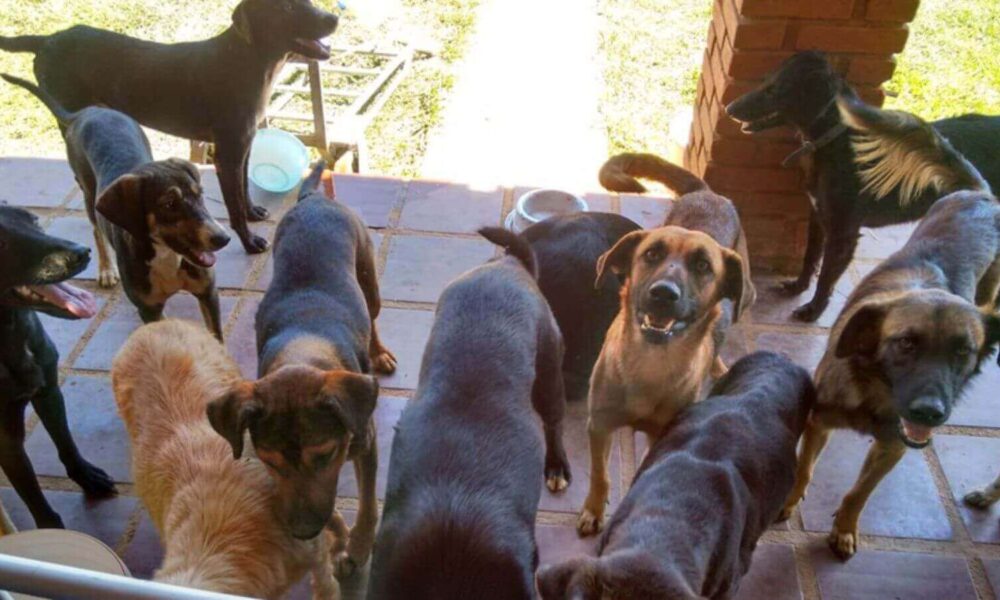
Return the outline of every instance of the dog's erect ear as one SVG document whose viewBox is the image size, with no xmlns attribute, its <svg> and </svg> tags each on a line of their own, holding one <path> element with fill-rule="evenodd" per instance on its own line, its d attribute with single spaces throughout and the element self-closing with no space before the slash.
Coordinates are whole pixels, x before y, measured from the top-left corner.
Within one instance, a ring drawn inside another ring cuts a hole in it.
<svg viewBox="0 0 1000 600">
<path fill-rule="evenodd" d="M 311 172 L 301 184 L 298 195 L 298 201 L 316 192 L 319 188 L 326 166 L 325 161 L 319 160 L 313 167 Z"/>
<path fill-rule="evenodd" d="M 626 274 L 630 269 L 635 249 L 649 232 L 640 230 L 631 232 L 623 237 L 608 251 L 599 257 L 596 264 L 596 272 L 595 289 L 599 289 L 603 285 L 608 270 L 618 275 Z"/>
<path fill-rule="evenodd" d="M 600 584 L 595 579 L 596 571 L 594 567 L 598 559 L 591 557 L 577 557 L 555 565 L 542 565 L 536 572 L 536 586 L 541 600 L 599 600 L 601 596 Z"/>
<path fill-rule="evenodd" d="M 329 405 L 337 417 L 344 423 L 345 427 L 353 436 L 358 437 L 364 433 L 368 422 L 374 412 L 379 392 L 379 384 L 375 377 L 339 370 L 327 372 L 324 392 L 329 396 Z"/>
<path fill-rule="evenodd" d="M 733 323 L 738 322 L 744 307 L 743 299 L 746 292 L 745 286 L 748 279 L 746 272 L 746 266 L 741 256 L 736 252 L 726 248 L 722 248 L 724 270 L 720 287 L 720 297 L 732 300 L 733 304 Z"/>
<path fill-rule="evenodd" d="M 248 2 L 243 0 L 236 7 L 232 15 L 233 27 L 238 36 L 242 39 L 249 45 L 253 44 L 252 26 L 250 20 Z"/>
<path fill-rule="evenodd" d="M 244 438 L 244 432 L 261 413 L 261 408 L 254 398 L 253 383 L 249 382 L 241 382 L 235 386 L 225 395 L 209 403 L 206 410 L 209 421 L 214 430 L 227 440 L 233 450 L 234 459 L 239 459 L 243 452 Z"/>
<path fill-rule="evenodd" d="M 840 358 L 846 358 L 855 355 L 870 357 L 874 356 L 881 340 L 881 328 L 888 308 L 881 304 L 870 304 L 860 308 L 852 315 L 842 331 L 835 350 L 835 357 Z"/>
<path fill-rule="evenodd" d="M 113 181 L 97 198 L 95 204 L 96 211 L 115 225 L 122 228 L 136 238 L 144 238 L 147 231 L 147 225 L 141 195 L 143 177 L 135 174 L 125 174 Z"/>
</svg>

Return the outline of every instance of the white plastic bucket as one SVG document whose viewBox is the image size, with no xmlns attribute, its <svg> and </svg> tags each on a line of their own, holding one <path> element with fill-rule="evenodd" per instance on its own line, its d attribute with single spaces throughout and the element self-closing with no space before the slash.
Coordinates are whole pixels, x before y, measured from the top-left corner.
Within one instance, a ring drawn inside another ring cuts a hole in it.
<svg viewBox="0 0 1000 600">
<path fill-rule="evenodd" d="M 255 185 L 268 192 L 283 193 L 290 191 L 298 185 L 309 162 L 308 148 L 295 136 L 279 129 L 260 129 L 253 140 L 249 159 L 248 176 Z"/>
<path fill-rule="evenodd" d="M 519 198 L 514 209 L 508 216 L 505 224 L 508 229 L 517 233 L 521 232 L 528 227 L 543 220 L 555 216 L 589 211 L 589 207 L 585 200 L 568 192 L 552 189 L 536 189 L 526 193 Z"/>
</svg>

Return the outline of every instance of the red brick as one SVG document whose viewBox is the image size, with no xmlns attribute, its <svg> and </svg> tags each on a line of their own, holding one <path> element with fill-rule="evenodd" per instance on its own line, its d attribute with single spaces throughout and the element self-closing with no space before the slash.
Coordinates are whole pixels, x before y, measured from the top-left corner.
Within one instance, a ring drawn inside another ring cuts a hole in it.
<svg viewBox="0 0 1000 600">
<path fill-rule="evenodd" d="M 726 74 L 736 79 L 750 80 L 761 79 L 774 70 L 786 59 L 791 56 L 793 52 L 757 51 L 746 51 L 736 50 L 731 52 L 731 56 L 727 57 L 724 52 L 724 62 L 727 67 Z"/>
<path fill-rule="evenodd" d="M 896 65 L 895 59 L 891 57 L 887 58 L 867 57 L 856 57 L 851 60 L 846 76 L 851 83 L 858 84 L 880 84 L 890 79 L 894 72 Z"/>
<path fill-rule="evenodd" d="M 854 8 L 855 0 L 736 0 L 740 14 L 750 17 L 788 17 L 822 19 L 847 19 L 851 17 Z"/>
<path fill-rule="evenodd" d="M 880 87 L 855 86 L 855 90 L 862 99 L 867 103 L 875 106 L 880 107 L 884 104 L 885 96 L 884 92 Z"/>
<path fill-rule="evenodd" d="M 808 195 L 802 192 L 790 193 L 758 193 L 753 194 L 752 203 L 756 209 L 762 213 L 768 213 L 790 215 L 803 215 L 808 216 L 811 209 Z"/>
<path fill-rule="evenodd" d="M 758 20 L 741 17 L 738 13 L 734 4 L 734 0 L 722 0 L 722 13 L 726 27 L 727 37 L 732 47 L 739 49 L 777 49 L 781 47 L 784 39 L 786 24 L 785 20 Z"/>
<path fill-rule="evenodd" d="M 904 47 L 908 36 L 908 30 L 905 26 L 886 28 L 862 27 L 842 27 L 826 25 L 806 25 L 799 30 L 796 46 L 799 50 L 815 49 L 832 52 L 879 54 L 889 54 L 901 51 Z"/>
<path fill-rule="evenodd" d="M 723 104 L 727 105 L 742 96 L 752 91 L 758 87 L 759 83 L 757 82 L 738 81 L 732 80 L 726 87 L 720 99 Z"/>
<path fill-rule="evenodd" d="M 878 21 L 908 22 L 913 20 L 917 12 L 919 4 L 919 0 L 868 0 L 865 16 L 867 20 Z"/>
<path fill-rule="evenodd" d="M 799 172 L 795 170 L 789 170 L 778 168 L 759 168 L 726 166 L 713 163 L 707 167 L 704 178 L 712 188 L 725 189 L 741 189 L 749 191 L 794 191 L 800 189 Z"/>
<path fill-rule="evenodd" d="M 762 166 L 780 167 L 782 160 L 797 148 L 798 144 L 790 141 L 758 139 L 745 135 L 743 139 L 717 138 L 713 140 L 710 149 L 710 156 L 713 161 L 723 165 L 738 166 Z"/>
</svg>

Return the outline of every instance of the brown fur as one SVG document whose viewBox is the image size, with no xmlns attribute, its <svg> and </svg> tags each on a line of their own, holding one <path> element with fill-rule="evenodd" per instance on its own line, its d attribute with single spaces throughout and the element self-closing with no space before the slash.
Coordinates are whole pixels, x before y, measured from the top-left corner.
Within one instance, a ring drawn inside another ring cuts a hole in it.
<svg viewBox="0 0 1000 600">
<path fill-rule="evenodd" d="M 220 343 L 203 330 L 185 322 L 166 321 L 144 326 L 132 335 L 116 358 L 112 370 L 114 394 L 131 440 L 136 490 L 150 514 L 166 549 L 163 563 L 155 576 L 155 580 L 206 590 L 274 599 L 285 594 L 306 572 L 312 570 L 315 598 L 339 598 L 339 589 L 332 575 L 329 531 L 307 542 L 293 538 L 273 515 L 277 492 L 263 464 L 255 459 L 233 460 L 231 446 L 213 430 L 206 416 L 206 406 L 241 380 L 240 372 Z"/>
</svg>

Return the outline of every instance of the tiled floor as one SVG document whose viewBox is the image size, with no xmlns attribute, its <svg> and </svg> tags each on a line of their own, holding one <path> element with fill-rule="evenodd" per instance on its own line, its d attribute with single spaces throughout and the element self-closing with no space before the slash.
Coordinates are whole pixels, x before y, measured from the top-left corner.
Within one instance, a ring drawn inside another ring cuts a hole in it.
<svg viewBox="0 0 1000 600">
<path fill-rule="evenodd" d="M 861 521 L 862 551 L 846 565 L 834 559 L 824 543 L 832 512 L 857 473 L 869 441 L 850 433 L 837 433 L 818 465 L 816 478 L 798 514 L 765 534 L 739 595 L 740 599 L 995 598 L 994 585 L 1000 585 L 1000 507 L 984 512 L 964 508 L 959 500 L 965 492 L 993 478 L 1000 466 L 1000 416 L 995 395 L 1000 373 L 992 361 L 930 449 L 910 452 L 875 493 Z M 494 255 L 495 249 L 472 233 L 480 225 L 499 225 L 520 189 L 471 190 L 451 184 L 337 176 L 338 196 L 360 212 L 375 234 L 385 307 L 378 321 L 385 342 L 399 357 L 398 373 L 382 379 L 383 394 L 377 412 L 380 451 L 379 491 L 382 495 L 393 426 L 417 383 L 421 355 L 433 320 L 433 303 L 450 278 Z M 68 322 L 45 318 L 46 326 L 60 350 L 64 392 L 73 433 L 84 454 L 119 481 L 122 496 L 102 503 L 86 503 L 62 470 L 46 433 L 31 416 L 28 449 L 49 497 L 69 527 L 91 533 L 117 549 L 137 576 L 149 577 L 161 557 L 157 535 L 132 491 L 128 442 L 110 395 L 107 371 L 115 351 L 140 321 L 120 290 L 97 291 L 90 268 L 81 282 L 100 296 L 101 312 L 91 321 Z M 907 228 L 894 228 L 865 233 L 858 256 L 819 325 L 805 326 L 788 321 L 790 310 L 806 299 L 782 299 L 768 290 L 778 279 L 758 276 L 759 301 L 729 339 L 725 352 L 728 361 L 756 348 L 783 351 L 812 369 L 823 353 L 827 329 L 853 284 L 879 259 L 906 240 Z M 33 208 L 49 230 L 91 246 L 90 231 L 68 168 L 62 162 L 33 159 L 0 159 L 0 200 Z M 218 271 L 227 346 L 249 377 L 256 372 L 253 315 L 271 274 L 270 255 L 247 257 L 235 242 L 221 254 Z M 578 540 L 572 525 L 588 484 L 584 405 L 571 404 L 565 442 L 574 468 L 575 482 L 562 497 L 543 492 L 537 531 L 542 563 L 593 550 L 593 540 Z M 587 196 L 594 209 L 620 212 L 647 226 L 655 226 L 664 216 L 667 202 L 658 198 L 596 194 Z M 645 443 L 622 431 L 612 454 L 613 504 L 621 500 Z M 20 528 L 33 526 L 26 509 L 6 486 L 0 496 Z M 193 297 L 176 297 L 167 308 L 170 316 L 200 319 Z M 342 509 L 351 517 L 356 487 L 351 470 L 346 468 L 340 491 Z M 211 168 L 203 172 L 211 212 L 226 217 Z M 291 198 L 267 198 L 275 221 L 291 203 Z M 360 597 L 364 575 L 344 585 L 346 597 Z M 273 239 L 275 222 L 254 226 L 261 234 Z M 302 585 L 294 596 L 303 598 L 307 591 Z"/>
</svg>

